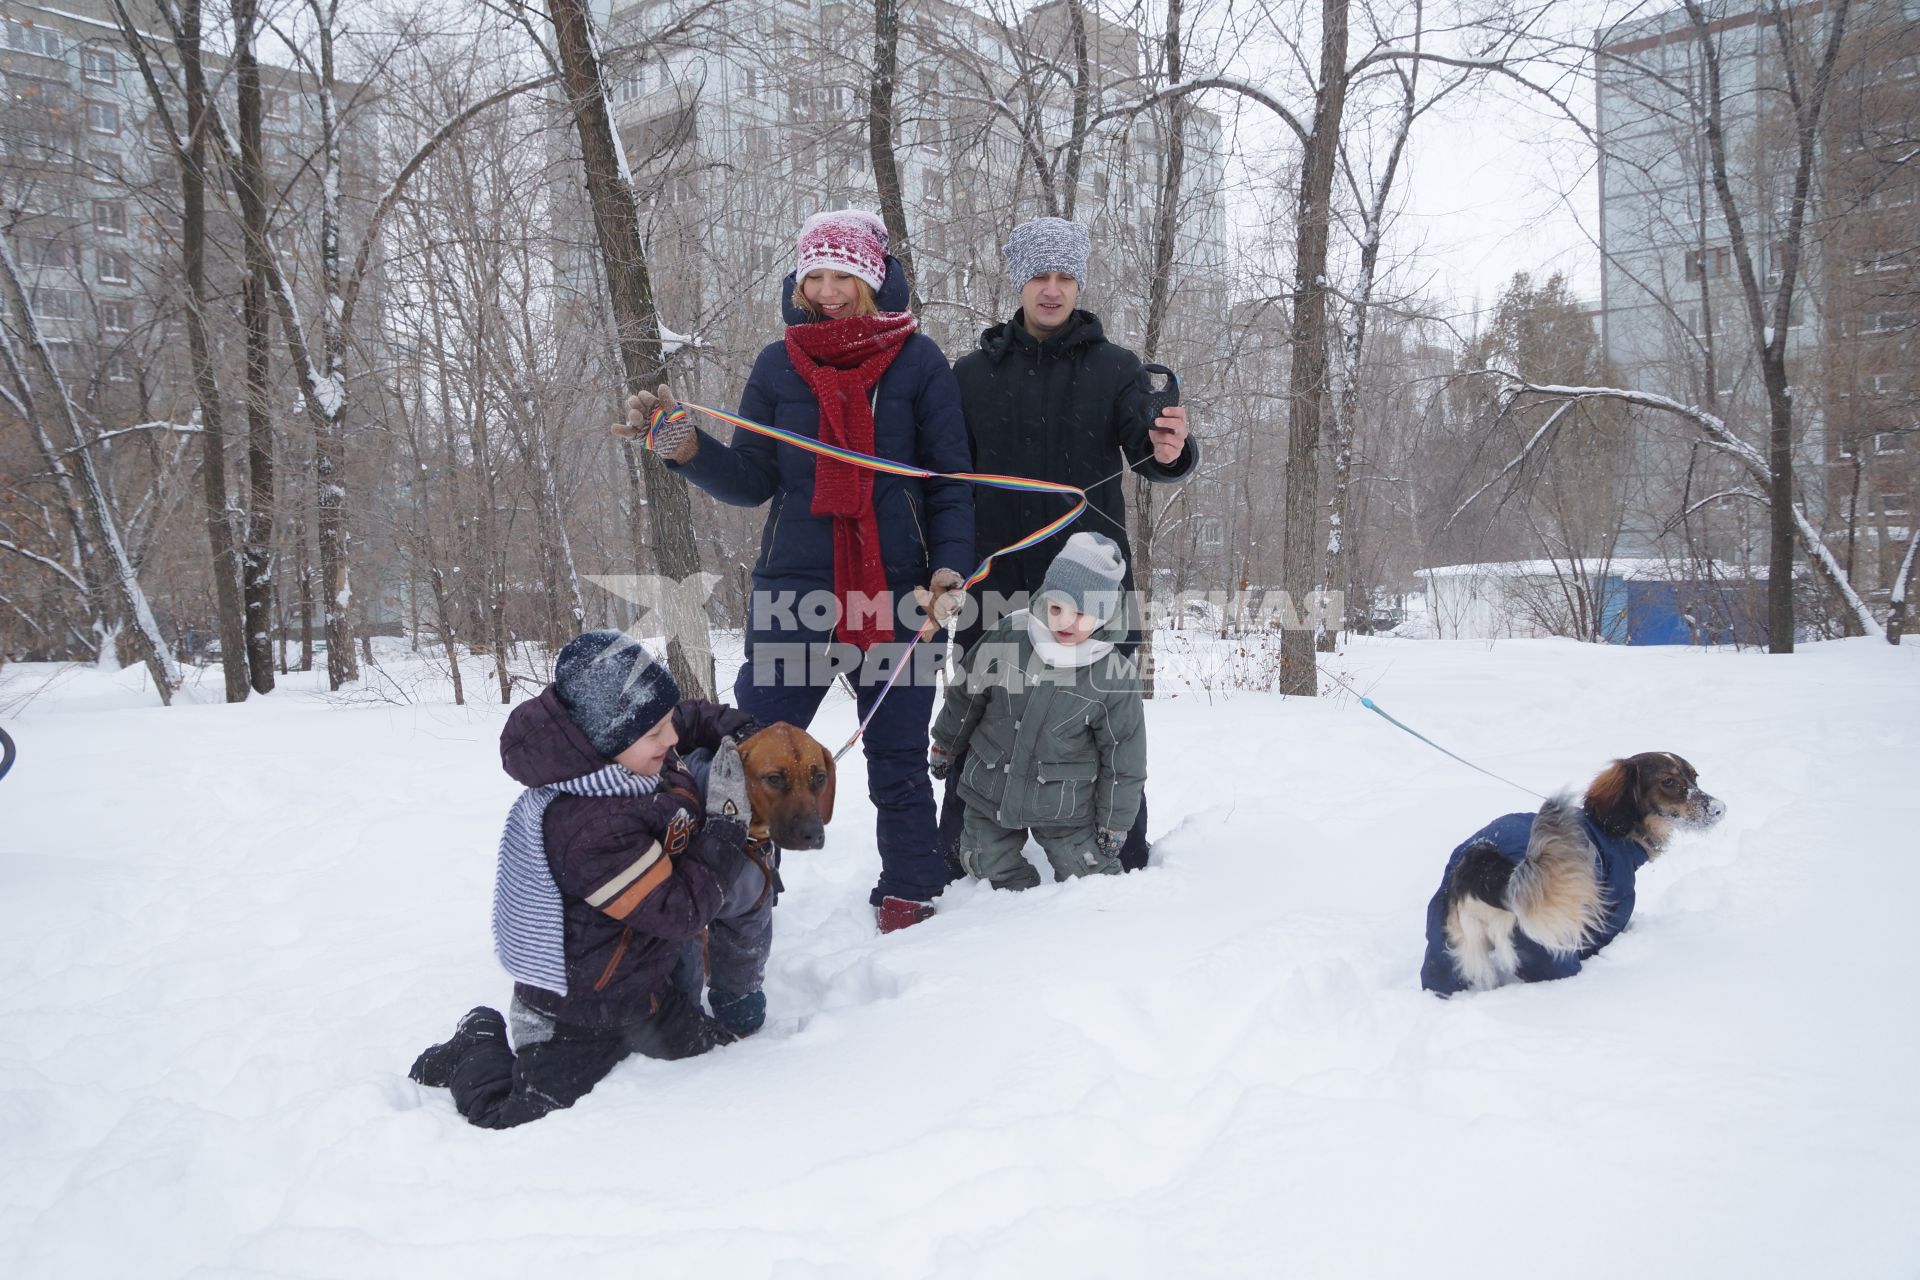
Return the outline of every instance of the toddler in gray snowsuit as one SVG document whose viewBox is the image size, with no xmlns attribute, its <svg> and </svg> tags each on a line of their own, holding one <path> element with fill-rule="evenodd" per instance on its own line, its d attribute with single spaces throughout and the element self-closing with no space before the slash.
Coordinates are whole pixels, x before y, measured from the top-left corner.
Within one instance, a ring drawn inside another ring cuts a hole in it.
<svg viewBox="0 0 1920 1280">
<path fill-rule="evenodd" d="M 1139 809 L 1145 778 L 1146 746 L 1142 698 L 1136 667 L 1114 647 L 1129 631 L 1121 594 L 1125 565 L 1117 544 L 1097 533 L 1074 534 L 1051 564 L 1030 609 L 1014 612 L 987 631 L 963 659 L 933 729 L 929 768 L 940 779 L 965 752 L 956 792 L 966 807 L 959 859 L 967 871 L 999 888 L 1026 889 L 1039 884 L 1039 873 L 1022 853 L 1030 828 L 1059 878 L 1121 872 L 1118 853 Z"/>
</svg>

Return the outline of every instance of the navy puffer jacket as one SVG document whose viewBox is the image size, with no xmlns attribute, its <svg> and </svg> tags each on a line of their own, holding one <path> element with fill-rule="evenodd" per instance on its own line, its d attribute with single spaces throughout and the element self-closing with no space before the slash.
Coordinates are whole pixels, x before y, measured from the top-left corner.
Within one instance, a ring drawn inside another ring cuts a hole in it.
<svg viewBox="0 0 1920 1280">
<path fill-rule="evenodd" d="M 697 455 L 685 464 L 668 466 L 721 503 L 751 507 L 772 501 L 753 575 L 757 590 L 805 590 L 832 587 L 834 572 L 832 520 L 812 514 L 816 455 L 738 428 L 725 446 L 702 431 Z M 938 345 L 918 332 L 908 339 L 876 386 L 874 455 L 939 472 L 971 470 L 967 434 L 956 381 Z M 872 492 L 886 577 L 896 592 L 927 583 L 934 569 L 950 568 L 967 575 L 975 566 L 973 499 L 966 482 L 899 477 L 875 473 Z M 820 414 L 814 393 L 793 366 L 783 340 L 768 344 L 758 356 L 739 403 L 741 417 L 818 439 Z M 881 311 L 905 311 L 909 293 L 899 264 L 889 256 L 887 278 L 876 299 Z M 787 324 L 807 323 L 807 315 L 790 304 L 795 282 L 790 274 L 782 286 L 782 315 Z"/>
<path fill-rule="evenodd" d="M 1635 872 L 1648 861 L 1645 848 L 1634 840 L 1608 835 L 1584 809 L 1578 817 L 1600 858 L 1599 878 L 1606 905 L 1604 920 L 1595 940 L 1577 956 L 1550 952 L 1525 934 L 1515 931 L 1515 950 L 1519 960 L 1517 978 L 1524 983 L 1551 980 L 1577 975 L 1584 959 L 1590 958 L 1628 926 L 1635 906 Z M 1447 953 L 1446 922 L 1448 890 L 1455 868 L 1474 849 L 1490 849 L 1517 866 L 1525 857 L 1537 813 L 1512 813 L 1495 820 L 1456 847 L 1450 857 L 1441 885 L 1429 903 L 1427 918 L 1427 946 L 1421 972 L 1422 987 L 1443 996 L 1467 989 Z"/>
</svg>

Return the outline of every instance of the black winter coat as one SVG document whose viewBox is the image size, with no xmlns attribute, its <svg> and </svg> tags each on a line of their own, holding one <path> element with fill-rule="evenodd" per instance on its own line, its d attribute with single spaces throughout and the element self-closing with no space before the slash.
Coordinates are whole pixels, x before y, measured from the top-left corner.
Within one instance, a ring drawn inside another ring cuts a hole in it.
<svg viewBox="0 0 1920 1280">
<path fill-rule="evenodd" d="M 755 723 L 745 712 L 690 698 L 674 709 L 679 746 L 667 755 L 657 791 L 645 796 L 556 796 L 544 813 L 543 834 L 548 862 L 563 902 L 567 996 L 522 983 L 514 991 L 523 1002 L 557 1021 L 580 1026 L 627 1025 L 647 1019 L 666 987 L 684 946 L 713 919 L 744 855 L 723 839 L 704 839 L 702 796 L 679 753 L 719 747 L 724 736 L 746 733 Z M 543 786 L 584 776 L 607 766 L 550 687 L 513 710 L 501 737 L 501 755 L 506 772 L 525 787 Z"/>
<path fill-rule="evenodd" d="M 1153 481 L 1179 481 L 1197 465 L 1198 447 L 1191 435 L 1181 456 L 1169 467 L 1153 459 L 1142 362 L 1133 352 L 1106 340 L 1098 317 L 1077 309 L 1064 329 L 1042 343 L 1024 329 L 1022 313 L 983 332 L 978 347 L 954 365 L 976 470 L 1065 483 L 1087 488 L 1091 508 L 1072 526 L 1037 546 L 998 558 L 979 590 L 1004 594 L 1038 591 L 1049 564 L 1072 532 L 1084 530 L 1100 533 L 1118 542 L 1128 562 L 1126 589 L 1134 588 L 1124 498 L 1128 476 L 1114 476 L 1126 464 Z M 1025 536 L 1062 513 L 1063 497 L 980 487 L 974 489 L 976 542 L 981 556 Z"/>
</svg>

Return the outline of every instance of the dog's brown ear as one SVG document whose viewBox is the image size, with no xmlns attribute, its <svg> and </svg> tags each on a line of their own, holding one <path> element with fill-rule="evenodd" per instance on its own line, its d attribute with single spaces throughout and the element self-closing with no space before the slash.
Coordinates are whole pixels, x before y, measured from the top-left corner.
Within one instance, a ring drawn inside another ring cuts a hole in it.
<svg viewBox="0 0 1920 1280">
<path fill-rule="evenodd" d="M 1631 830 L 1640 818 L 1634 765 L 1630 760 L 1616 759 L 1593 780 L 1586 794 L 1584 805 L 1597 824 L 1610 836 L 1621 837 Z"/>
<path fill-rule="evenodd" d="M 820 818 L 823 825 L 831 822 L 833 813 L 837 780 L 837 768 L 832 754 L 825 747 L 816 745 L 825 769 L 826 779 L 820 798 Z"/>
</svg>

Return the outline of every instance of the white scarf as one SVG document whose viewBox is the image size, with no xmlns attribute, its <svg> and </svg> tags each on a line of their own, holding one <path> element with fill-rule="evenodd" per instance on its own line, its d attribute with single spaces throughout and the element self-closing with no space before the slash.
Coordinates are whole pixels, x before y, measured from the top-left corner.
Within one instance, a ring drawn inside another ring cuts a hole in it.
<svg viewBox="0 0 1920 1280">
<path fill-rule="evenodd" d="M 1024 625 L 1037 653 L 1045 664 L 1055 669 L 1088 667 L 1113 652 L 1114 644 L 1109 641 L 1091 638 L 1077 645 L 1070 646 L 1060 643 L 1032 610 L 1024 610 L 1012 616 L 1024 618 Z"/>
</svg>

